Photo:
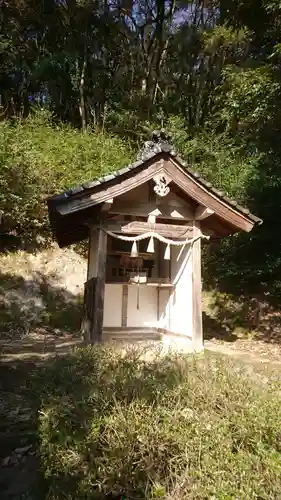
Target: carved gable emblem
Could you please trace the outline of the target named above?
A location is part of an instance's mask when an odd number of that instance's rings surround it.
[[[168,195],[170,191],[170,187],[168,186],[169,182],[169,180],[165,174],[162,174],[154,178],[155,186],[154,185],[154,190],[157,195],[161,197],[164,197]]]

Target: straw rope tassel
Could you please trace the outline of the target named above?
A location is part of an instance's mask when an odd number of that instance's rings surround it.
[[[138,252],[137,245],[136,241],[134,241],[132,246],[131,253],[131,257],[138,257]]]
[[[154,239],[152,235],[151,237],[148,244],[147,249],[147,253],[154,253]]]
[[[138,281],[137,288],[137,310],[141,309],[140,308],[139,303],[139,286],[140,286]]]
[[[164,260],[170,260],[171,256],[170,255],[170,245],[169,243],[166,247],[164,255]]]

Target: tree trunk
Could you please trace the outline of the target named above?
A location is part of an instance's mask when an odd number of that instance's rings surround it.
[[[85,53],[84,57],[82,69],[80,79],[79,89],[80,95],[80,103],[79,110],[80,112],[82,129],[83,133],[85,133],[87,128],[86,118],[85,97],[84,93],[85,79],[85,75],[87,64],[87,60],[86,55]]]

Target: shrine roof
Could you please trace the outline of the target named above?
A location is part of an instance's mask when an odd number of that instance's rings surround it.
[[[242,206],[221,191],[215,188],[211,183],[207,181],[197,172],[190,168],[187,164],[177,153],[175,149],[166,139],[162,137],[161,132],[154,134],[154,140],[146,142],[143,149],[140,152],[137,161],[120,169],[110,173],[102,177],[85,182],[75,187],[68,189],[62,193],[51,197],[47,200],[51,224],[54,226],[54,212],[60,211],[59,207],[71,205],[75,199],[76,207],[73,211],[81,211],[95,205],[95,197],[101,192],[106,190],[110,194],[111,185],[115,186],[125,178],[133,177],[138,172],[162,157],[169,159],[191,179],[203,190],[211,195],[225,206],[234,210],[236,214],[241,214],[252,226],[261,224],[262,220],[253,214],[246,208]],[[68,215],[66,210],[63,215]]]

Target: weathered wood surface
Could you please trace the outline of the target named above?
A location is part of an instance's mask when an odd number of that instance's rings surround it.
[[[95,231],[91,229],[89,245],[88,272],[88,276],[89,278],[85,285],[84,310],[84,315],[82,329],[84,333],[85,341],[89,343],[98,343],[102,341],[104,302],[106,270],[107,248],[107,234],[103,231],[98,229]]]
[[[170,206],[162,204],[161,205],[151,204],[140,204],[137,207],[132,205],[125,206],[125,204],[120,204],[116,203],[111,206],[109,210],[109,213],[117,214],[132,215],[145,217],[149,215],[154,215],[158,218],[162,218],[174,220],[178,219],[181,220],[193,220],[194,215],[190,209],[183,207],[174,206],[170,205]]]
[[[87,344],[91,343],[91,338],[93,321],[94,313],[94,300],[96,284],[96,279],[95,277],[86,281],[84,288],[84,307],[82,323],[81,328],[81,332],[84,338],[85,343]]]
[[[214,214],[214,211],[205,206],[199,205],[195,213],[195,220],[203,220],[209,217]]]
[[[97,243],[96,266],[96,286],[94,300],[94,310],[92,331],[92,335],[91,339],[93,343],[102,341],[103,320],[104,306],[105,281],[106,275],[107,242],[107,234],[101,230],[97,230]]]
[[[127,285],[123,285],[122,290],[122,318],[121,316],[122,327],[126,327],[127,325],[128,307],[128,285],[126,284]]]
[[[115,198],[151,180],[156,173],[161,172],[163,161],[153,162],[144,168],[134,170],[132,175],[122,180],[118,177],[111,182],[109,187],[107,184],[101,185],[101,189],[91,194],[87,195],[87,197],[82,198],[78,196],[65,204],[58,206],[57,210],[62,215],[69,214],[84,209],[88,207],[97,205],[105,202],[109,199]]]
[[[92,229],[98,228],[114,232],[126,233],[127,235],[142,234],[152,231],[152,230],[156,232],[160,235],[167,238],[180,238],[184,239],[192,235],[192,224],[179,225],[158,223],[152,224],[147,222],[137,221],[128,222],[114,221],[110,220],[107,222],[105,221],[101,224],[96,226],[92,226]]]
[[[106,202],[124,194],[151,180],[156,174],[163,175],[168,175],[173,183],[177,185],[187,198],[187,203],[190,198],[207,208],[223,219],[223,223],[232,225],[231,233],[239,230],[250,231],[254,225],[254,221],[249,219],[248,215],[242,213],[229,203],[221,198],[220,193],[212,191],[183,169],[179,163],[174,159],[165,160],[163,159],[154,163],[152,162],[146,166],[132,171],[125,179],[121,180],[118,177],[107,184],[101,185],[101,189],[94,192],[81,199],[78,195],[68,202],[57,207],[57,211],[62,215],[64,215]]]
[[[111,342],[118,342],[131,344],[138,343],[150,343],[154,341],[161,341],[162,335],[157,328],[133,327],[123,327],[119,328],[104,328],[104,340]]]

